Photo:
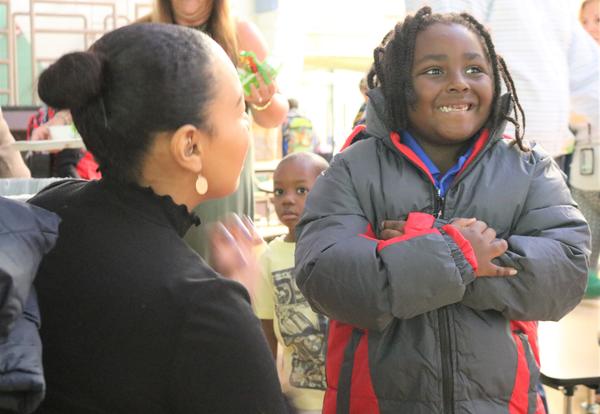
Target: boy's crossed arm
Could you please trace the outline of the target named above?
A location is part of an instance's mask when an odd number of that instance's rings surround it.
[[[549,156],[543,157],[534,153],[537,165],[532,177],[522,213],[507,238],[508,250],[494,261],[501,265],[510,266],[519,270],[516,278],[479,278],[467,288],[462,303],[476,310],[495,310],[501,312],[506,318],[514,320],[558,320],[578,304],[583,296],[587,280],[587,258],[589,254],[589,229],[585,220],[573,201],[562,173]]]
[[[456,218],[449,223],[458,230],[461,234],[470,244],[475,254],[477,265],[475,272],[476,277],[513,276],[517,273],[516,269],[509,267],[498,266],[491,261],[500,256],[506,252],[509,247],[505,239],[496,239],[496,232],[484,222],[475,218]],[[389,240],[395,237],[400,237],[404,235],[405,220],[386,220],[381,223],[381,231],[380,236],[382,240]]]
[[[318,180],[309,197],[303,218],[298,228],[299,239],[296,250],[296,280],[300,289],[316,310],[336,320],[364,328],[382,330],[395,318],[410,318],[462,300],[467,287],[475,278],[476,261],[464,256],[455,238],[464,245],[468,244],[456,231],[432,228],[434,216],[413,212],[410,237],[386,240],[376,239],[362,210],[344,163],[341,159],[336,163]]]

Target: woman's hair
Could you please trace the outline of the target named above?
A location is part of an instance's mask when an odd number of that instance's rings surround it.
[[[479,36],[486,55],[492,66],[494,89],[491,114],[488,122],[490,127],[498,126],[503,120],[507,120],[515,126],[516,143],[522,151],[528,151],[527,147],[523,142],[525,123],[524,112],[518,99],[512,78],[504,61],[501,56],[497,55],[489,33],[474,17],[467,13],[455,14],[432,14],[430,7],[423,7],[413,16],[409,15],[384,37],[379,47],[374,50],[374,63],[368,75],[368,83],[370,88],[381,87],[386,103],[386,124],[390,129],[395,131],[408,128],[408,111],[415,106],[416,98],[411,75],[417,34],[435,23],[460,24]],[[504,82],[514,105],[514,118],[507,115],[507,108],[501,108],[501,78]]]
[[[207,22],[206,33],[210,36],[224,49],[235,65],[237,65],[238,59],[238,46],[235,25],[230,13],[229,4],[229,0],[212,0],[212,9],[209,18]],[[139,21],[159,23],[169,23],[176,24],[172,7],[171,0],[153,0],[153,12],[148,16],[144,17]]]
[[[125,182],[135,182],[140,176],[142,162],[157,133],[173,131],[186,124],[192,124],[201,129],[210,131],[207,108],[215,93],[212,67],[213,59],[208,37],[194,30],[172,25],[146,24],[133,24],[108,33],[101,38],[86,52],[75,52],[64,55],[41,74],[38,84],[38,92],[41,99],[50,106],[57,109],[70,109],[75,125],[88,149],[94,156],[103,175]]]

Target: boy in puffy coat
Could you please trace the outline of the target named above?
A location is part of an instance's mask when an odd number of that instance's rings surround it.
[[[500,414],[544,412],[535,390],[539,373],[530,339],[535,341],[535,323],[514,321],[558,320],[580,302],[585,288],[590,239],[588,226],[573,201],[557,164],[539,148],[529,148],[523,139],[524,117],[509,73],[484,27],[468,14],[437,15],[426,7],[396,26],[375,51],[375,62],[369,77],[371,91],[364,138],[339,154],[308,196],[304,215],[297,229],[296,282],[315,310],[331,317],[327,357],[327,383],[323,413]],[[515,139],[501,136],[507,120],[517,126]],[[509,92],[501,97],[501,79]]]

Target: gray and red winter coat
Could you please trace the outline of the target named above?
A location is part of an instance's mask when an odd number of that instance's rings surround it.
[[[379,91],[373,91],[367,111],[366,137],[338,154],[327,171],[317,181],[307,198],[305,212],[297,228],[296,267],[297,284],[315,310],[331,317],[327,356],[327,387],[323,414],[451,414],[531,414],[544,412],[535,390],[539,375],[535,320],[559,320],[579,303],[585,291],[590,238],[588,225],[573,201],[562,174],[552,158],[537,149],[525,153],[502,137],[503,125],[491,131],[483,130],[474,144],[474,150],[442,200],[438,195],[430,174],[418,157],[402,142],[399,134],[387,131],[380,119],[383,100]],[[499,237],[508,240],[509,249],[496,263],[518,269],[517,276],[475,278],[476,261],[470,244],[447,222],[454,217],[476,217],[495,229]],[[384,219],[407,219],[404,236],[389,240],[378,240],[379,224]]]

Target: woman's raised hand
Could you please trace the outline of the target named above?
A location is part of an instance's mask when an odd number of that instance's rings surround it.
[[[248,291],[253,299],[260,272],[256,252],[257,247],[263,245],[264,241],[257,232],[251,220],[247,217],[241,218],[235,214],[231,214],[223,221],[213,225],[210,232],[211,242],[211,255],[213,268],[223,276],[241,283]]]
[[[274,95],[277,91],[277,86],[275,78],[265,79],[258,73],[256,75],[259,85],[257,88],[254,84],[250,85],[250,94],[245,96],[245,101],[252,105],[255,110],[264,110],[269,106]]]

